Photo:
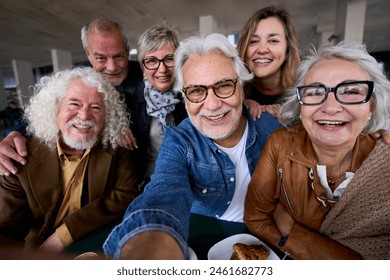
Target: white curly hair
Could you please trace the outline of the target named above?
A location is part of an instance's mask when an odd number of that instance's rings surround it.
[[[123,100],[115,89],[105,78],[90,67],[79,67],[77,68],[60,70],[49,75],[41,78],[40,83],[33,87],[33,95],[30,100],[24,111],[24,118],[28,124],[27,129],[27,134],[32,135],[39,139],[48,146],[53,148],[62,136],[58,125],[56,121],[60,102],[65,98],[68,92],[68,86],[73,80],[80,79],[87,85],[96,89],[103,97],[105,116],[105,121],[102,129],[99,134],[99,140],[104,148],[110,147],[115,148],[118,146],[120,134],[129,126],[130,119]]]

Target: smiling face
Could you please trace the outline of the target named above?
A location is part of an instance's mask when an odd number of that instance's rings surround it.
[[[275,17],[270,17],[259,21],[259,22],[256,30],[250,40],[245,56],[245,61],[250,71],[254,73],[256,79],[275,79],[279,80],[281,68],[282,65],[286,59],[287,45],[285,30],[281,21]]]
[[[104,124],[104,119],[105,113],[102,95],[94,88],[88,86],[80,79],[76,79],[69,84],[67,96],[60,102],[57,117],[57,122],[62,135],[62,139],[61,146],[65,149],[71,148],[77,150],[82,150],[90,148],[96,143],[98,135]]]
[[[147,69],[144,65],[142,65],[143,71],[145,76],[152,85],[159,91],[164,92],[170,90],[173,86],[175,80],[174,77],[174,67],[169,68],[165,66],[164,62],[160,62],[160,64],[158,68],[154,70]],[[175,48],[170,44],[163,44],[157,51],[151,52],[146,53],[143,59],[153,58],[162,59],[168,56],[173,56],[175,52]]]
[[[241,138],[245,124],[245,119],[242,114],[243,91],[240,82],[238,82],[234,93],[231,97],[224,99],[220,99],[214,94],[212,89],[209,89],[207,97],[203,102],[197,103],[192,103],[185,98],[186,106],[189,117],[194,126],[204,135],[212,139],[217,143],[225,147],[234,146]],[[225,79],[237,79],[237,74],[234,69],[233,61],[220,53],[213,53],[200,56],[193,56],[188,59],[182,67],[184,87],[198,85],[209,86]]]
[[[128,72],[128,52],[126,51],[126,47],[120,32],[116,30],[111,31],[110,33],[106,32],[103,33],[93,29],[88,34],[87,43],[88,41],[88,49],[86,52],[88,59],[92,65],[92,66],[97,72],[101,72],[110,82],[114,86],[120,85],[126,77]]]
[[[315,147],[328,149],[332,147],[352,149],[358,136],[364,128],[372,114],[371,109],[371,102],[353,105],[347,105],[341,104],[336,100],[333,92],[330,92],[325,102],[321,105],[309,106],[301,105],[301,120],[308,133]],[[342,82],[349,81],[356,81],[369,80],[367,73],[356,64],[346,60],[333,58],[318,62],[308,73],[304,81],[305,85],[320,83],[329,87],[333,87]]]

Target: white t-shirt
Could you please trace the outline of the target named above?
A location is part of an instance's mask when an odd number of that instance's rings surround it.
[[[246,156],[245,151],[246,143],[248,132],[248,124],[246,124],[245,131],[241,139],[237,145],[233,147],[229,148],[224,147],[217,145],[219,149],[226,153],[234,164],[236,171],[236,182],[234,194],[229,206],[225,212],[220,218],[224,220],[239,222],[243,222],[244,204],[247,191],[248,185],[251,179]]]
[[[353,178],[355,173],[351,172],[346,172],[346,179],[341,183],[338,186],[332,193],[332,191],[328,184],[326,166],[317,164],[317,171],[319,178],[321,184],[325,191],[328,198],[338,200],[342,195],[349,183],[352,179]]]

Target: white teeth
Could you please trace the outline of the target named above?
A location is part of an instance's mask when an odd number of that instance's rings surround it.
[[[215,116],[207,116],[207,118],[213,121],[216,121],[222,119],[223,115],[217,115]]]
[[[319,121],[317,122],[321,125],[341,125],[344,123],[342,122],[326,121]]]
[[[269,59],[258,59],[253,62],[263,64],[269,63],[272,61]]]
[[[90,125],[75,124],[74,123],[74,127],[81,129],[87,129],[91,127]]]

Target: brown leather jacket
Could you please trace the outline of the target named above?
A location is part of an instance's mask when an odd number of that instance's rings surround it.
[[[273,133],[265,145],[249,186],[245,204],[244,221],[252,233],[288,254],[295,259],[359,259],[360,255],[337,242],[319,234],[319,229],[324,218],[335,201],[329,201],[320,183],[316,170],[316,156],[312,146],[311,141],[303,127],[296,127],[292,128],[281,129]],[[288,237],[287,243],[281,248],[277,245],[282,236],[273,218],[273,212],[279,202],[289,213],[295,222]],[[360,135],[354,147],[351,171],[356,171],[375,146],[376,140],[372,135]]]
[[[19,172],[15,175],[3,177],[0,186],[0,248],[6,244],[22,242],[26,249],[36,248],[54,232],[53,226],[59,207],[62,202],[62,193],[60,165],[57,151],[49,149],[32,136],[28,141],[27,146],[29,153],[26,166],[18,165]],[[84,179],[82,201],[82,207],[63,220],[75,242],[89,233],[122,217],[128,205],[139,193],[137,182],[138,178],[135,172],[135,163],[132,152],[122,148],[114,149],[103,149],[99,144],[91,149],[89,162]]]

